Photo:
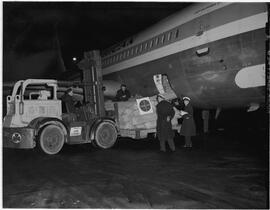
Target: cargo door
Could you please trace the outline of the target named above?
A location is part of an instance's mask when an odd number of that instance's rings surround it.
[[[154,75],[153,78],[155,85],[159,93],[159,95],[163,96],[166,100],[170,100],[176,98],[177,98],[177,96],[175,92],[172,88],[168,79],[167,75],[157,74],[158,75]]]

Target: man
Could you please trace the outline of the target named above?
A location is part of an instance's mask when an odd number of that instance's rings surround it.
[[[73,97],[73,92],[72,88],[68,88],[65,93],[62,97],[61,99],[64,103],[64,107],[63,105],[64,111],[66,108],[66,112],[70,113],[74,113],[75,115],[76,111],[75,104]]]
[[[158,103],[156,107],[157,117],[157,136],[160,142],[160,151],[162,152],[166,152],[166,147],[165,143],[168,142],[169,146],[172,151],[175,151],[175,147],[173,137],[174,139],[174,130],[173,132],[171,121],[175,114],[175,112],[171,103],[166,100],[162,96],[158,95],[157,98]]]
[[[129,89],[128,91],[125,84],[122,84],[120,88],[117,92],[116,97],[115,96],[116,101],[126,101],[130,98],[130,94]]]
[[[181,111],[184,107],[183,103],[180,98],[177,98],[172,100],[172,104],[176,109],[180,111],[180,109]],[[182,124],[183,120],[183,118],[178,118],[177,120],[179,125]]]
[[[182,112],[183,114],[183,121],[180,133],[181,136],[185,136],[185,143],[184,147],[187,148],[192,148],[192,145],[191,136],[195,136],[196,134],[196,127],[193,116],[193,108],[190,102],[192,100],[188,97],[183,97],[184,104],[185,106]]]

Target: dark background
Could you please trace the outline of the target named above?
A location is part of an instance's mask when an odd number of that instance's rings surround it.
[[[74,66],[72,59],[74,57],[81,58],[84,51],[96,49],[102,50],[145,29],[155,23],[177,11],[180,10],[191,4],[189,3],[133,2],[33,2],[3,2],[3,27],[4,81],[11,81],[28,78],[57,78],[66,69],[71,70]]]

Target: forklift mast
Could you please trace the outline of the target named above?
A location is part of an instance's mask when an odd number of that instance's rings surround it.
[[[104,102],[104,97],[102,87],[103,87],[102,82],[102,77],[101,58],[100,53],[97,49],[92,51],[86,52],[84,54],[84,59],[83,59],[78,63],[78,67],[82,70],[83,76],[83,81],[84,99],[86,104],[89,104],[89,111],[94,111],[94,114],[99,117],[104,117],[105,115]]]

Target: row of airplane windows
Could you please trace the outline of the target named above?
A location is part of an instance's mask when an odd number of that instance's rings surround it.
[[[110,47],[112,48],[107,49],[104,51],[102,53],[104,57],[114,53],[121,50],[122,49],[126,47],[127,47],[133,43],[133,39],[132,37],[124,41],[119,44],[115,44],[117,45]]]
[[[179,32],[180,32],[179,28],[177,28],[170,31],[164,33],[153,38],[149,40],[139,44],[128,49],[120,52],[103,60],[102,65],[106,66],[109,65],[113,64],[138,55],[146,52],[159,47],[163,46],[164,44],[168,44],[172,42],[177,40],[179,37]]]

